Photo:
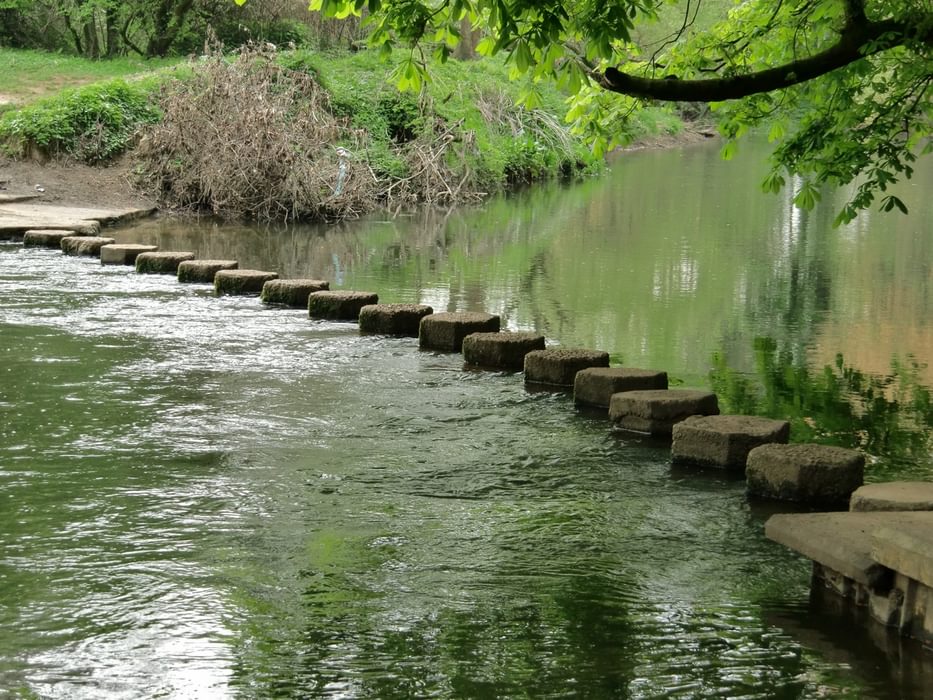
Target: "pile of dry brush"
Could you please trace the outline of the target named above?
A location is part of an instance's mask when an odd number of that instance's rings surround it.
[[[202,209],[226,218],[247,218],[265,221],[314,220],[337,220],[354,217],[380,204],[395,207],[420,202],[451,204],[478,196],[462,173],[455,174],[448,164],[450,150],[468,146],[445,125],[437,123],[432,133],[407,144],[400,153],[408,167],[407,175],[390,180],[381,178],[366,164],[367,134],[332,113],[325,90],[307,73],[289,70],[276,63],[273,49],[250,45],[232,60],[215,51],[195,64],[193,78],[167,84],[160,96],[164,119],[145,133],[136,151],[142,183],[169,207]]]

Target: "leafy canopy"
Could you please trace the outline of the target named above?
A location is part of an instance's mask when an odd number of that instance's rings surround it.
[[[513,66],[513,76],[529,75],[531,87],[521,97],[526,107],[537,106],[536,82],[553,79],[570,96],[567,118],[576,132],[589,138],[599,153],[624,141],[624,121],[646,100],[708,102],[715,109],[726,144],[723,155],[730,158],[740,137],[754,127],[766,126],[775,148],[764,191],[780,191],[790,173],[802,179],[794,198],[798,206],[809,209],[820,197],[820,185],[858,183],[836,222],[846,222],[881,196],[881,209],[907,211],[899,198],[884,194],[891,183],[910,174],[917,155],[930,153],[933,130],[933,4],[928,0],[739,0],[720,22],[704,32],[689,32],[702,0],[311,0],[310,9],[332,17],[366,14],[370,45],[387,54],[402,49],[394,75],[399,88],[418,90],[429,77],[426,66],[427,51],[445,62],[460,41],[463,26],[484,32],[476,48],[481,55],[505,54]],[[675,5],[684,18],[682,28],[649,53],[633,40],[637,26],[655,19],[664,5]]]

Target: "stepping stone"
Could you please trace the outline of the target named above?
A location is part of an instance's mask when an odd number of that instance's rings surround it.
[[[409,336],[414,337],[418,336],[421,319],[433,313],[433,308],[427,305],[409,304],[370,304],[362,307],[359,313],[359,323],[361,332],[389,335]]]
[[[666,372],[633,368],[591,367],[580,371],[576,374],[574,382],[574,400],[577,405],[589,405],[608,408],[612,394],[628,391],[661,389],[665,391],[668,387],[668,377]]]
[[[933,482],[889,482],[863,485],[854,491],[850,500],[850,511],[933,511]]]
[[[753,448],[770,443],[786,443],[789,437],[790,425],[787,421],[740,415],[695,416],[689,417],[673,426],[672,460],[673,464],[688,464],[745,470],[747,456]]]
[[[179,282],[184,283],[213,283],[215,274],[222,270],[232,270],[238,268],[238,262],[233,260],[186,260],[179,263],[177,273]]]
[[[500,316],[479,312],[445,312],[425,316],[421,321],[419,331],[419,346],[423,349],[432,349],[451,352],[461,352],[464,338],[472,333],[483,332],[498,332],[500,328]]]
[[[748,494],[774,499],[796,501],[824,505],[836,505],[848,503],[851,495],[863,482],[865,457],[857,451],[840,447],[811,444],[795,444],[791,445],[769,444],[752,449],[748,456],[746,474]]]
[[[358,320],[361,310],[364,306],[378,304],[378,295],[374,293],[354,291],[317,291],[308,296],[308,311],[311,318],[354,321]]]
[[[260,294],[265,283],[278,277],[277,273],[255,270],[248,270],[235,269],[231,270],[219,270],[214,277],[214,289],[216,295],[245,295]]]
[[[66,237],[75,237],[75,231],[71,230],[59,230],[40,229],[36,230],[29,230],[24,233],[23,242],[24,247],[43,247],[48,248],[61,249],[61,240]]]
[[[100,253],[101,264],[128,265],[134,265],[138,254],[152,252],[157,250],[158,246],[137,244],[108,244],[101,247]]]
[[[610,401],[609,416],[620,428],[657,435],[670,436],[674,425],[693,415],[719,415],[718,400],[714,393],[698,390],[676,389],[678,390],[643,390],[623,392],[612,395]]]
[[[525,382],[551,385],[563,387],[573,387],[577,372],[594,367],[600,367],[609,368],[609,354],[603,351],[575,348],[553,348],[529,352],[524,359]]]
[[[524,366],[525,357],[529,352],[545,349],[545,336],[532,332],[484,332],[470,334],[463,339],[462,348],[465,362],[470,365],[498,369],[507,369],[521,371]]]
[[[92,256],[98,256],[102,247],[115,242],[113,238],[93,236],[68,236],[61,239],[60,244],[63,253],[67,255]]]
[[[329,289],[329,282],[324,280],[306,279],[273,279],[264,284],[261,293],[261,301],[268,304],[279,304],[296,308],[307,308],[309,294]]]
[[[194,252],[179,252],[162,251],[158,252],[144,252],[139,254],[136,258],[135,267],[137,273],[154,274],[177,274],[179,265],[183,262],[194,260],[195,256]]]

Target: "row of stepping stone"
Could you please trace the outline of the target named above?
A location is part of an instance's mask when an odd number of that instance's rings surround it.
[[[235,260],[197,260],[192,252],[160,252],[155,245],[116,244],[113,238],[74,235],[65,231],[34,230],[24,233],[24,246],[60,247],[65,254],[99,256],[102,264],[134,265],[138,273],[175,274],[182,283],[212,283],[218,295],[259,294],[263,303],[308,309],[311,318],[356,321],[364,333],[418,337],[420,348],[463,353],[467,366],[523,372],[526,383],[562,390],[572,390],[576,405],[607,409],[609,418],[618,428],[672,438],[673,463],[745,470],[749,494],[770,498],[836,505],[845,501],[863,483],[864,457],[854,450],[813,444],[788,445],[789,422],[743,415],[719,415],[717,395],[706,391],[668,388],[667,372],[611,366],[608,352],[569,348],[545,348],[545,336],[532,332],[501,331],[498,315],[475,312],[434,313],[430,306],[417,304],[379,304],[376,293],[353,291],[330,291],[328,281],[309,279],[279,279],[276,273],[257,270],[240,270]]]

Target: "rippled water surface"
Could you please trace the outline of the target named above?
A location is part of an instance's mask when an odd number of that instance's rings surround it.
[[[0,696],[45,698],[462,697],[926,697],[932,675],[930,654],[808,600],[809,564],[762,536],[763,521],[778,508],[746,499],[743,482],[725,473],[671,468],[668,445],[611,431],[602,416],[576,412],[567,395],[528,392],[519,374],[466,371],[461,356],[418,351],[416,340],[361,336],[354,324],[311,322],[303,311],[264,308],[255,298],[216,298],[209,287],[0,242]],[[569,188],[549,187],[452,214],[427,213],[323,229],[254,229],[156,221],[116,232],[119,240],[149,242],[298,276],[325,277],[335,287],[376,290],[384,301],[428,302],[436,309],[499,312],[509,328],[541,330],[554,342],[606,349],[619,364],[667,369],[679,385],[715,387],[725,409],[790,418],[794,438],[857,446],[871,457],[866,479],[931,478],[933,263],[929,167],[903,192],[912,216],[866,216],[847,228],[831,230],[832,206],[806,215],[756,192],[757,160],[721,165],[713,148],[627,155],[608,177]]]

